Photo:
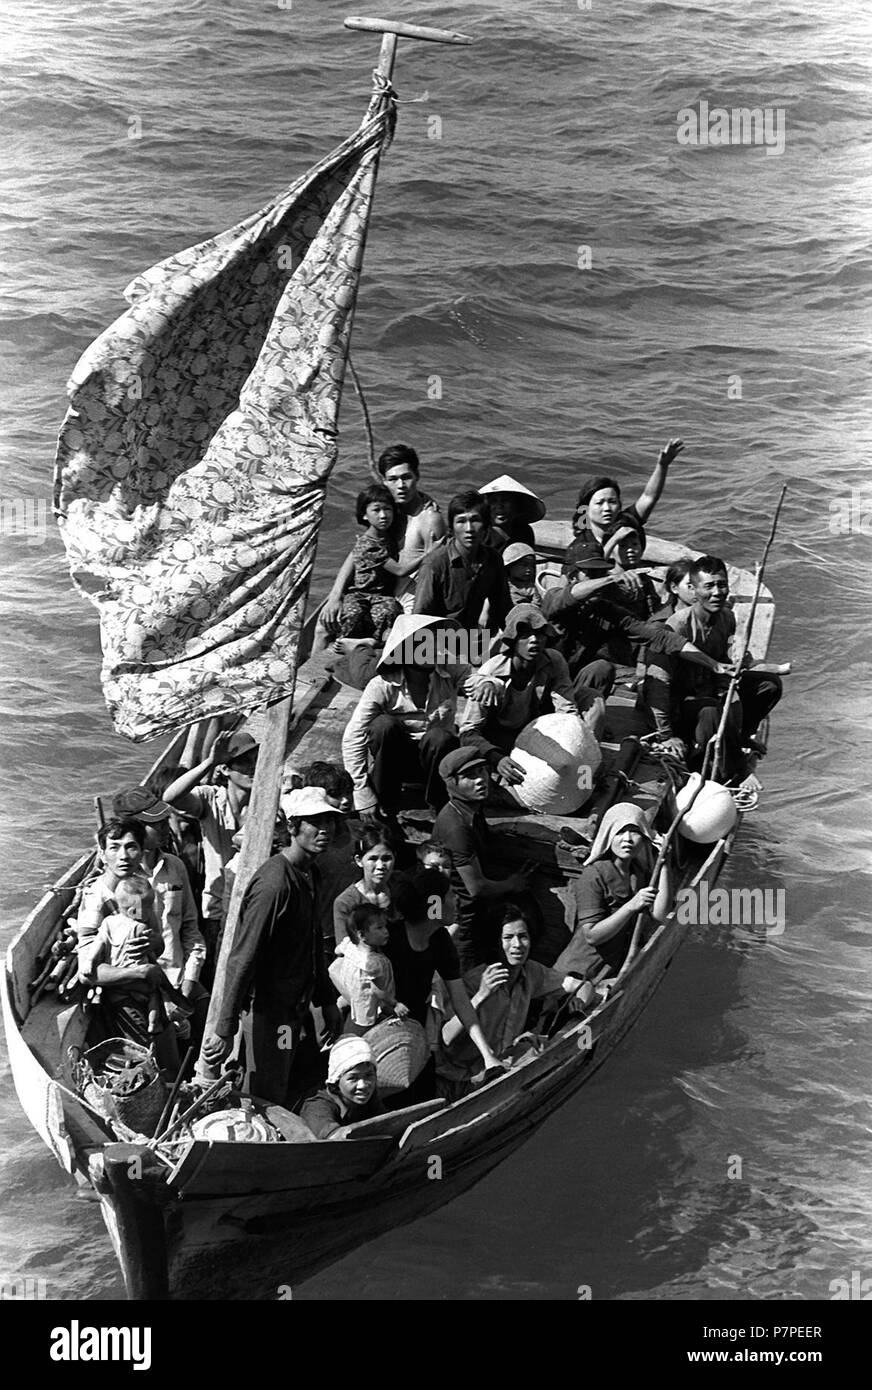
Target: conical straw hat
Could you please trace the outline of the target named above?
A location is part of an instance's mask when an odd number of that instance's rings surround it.
[[[456,629],[460,626],[454,619],[420,614],[404,614],[397,616],[388,634],[382,654],[377,664],[379,667],[391,664],[391,659],[407,640],[423,629],[433,626]]]
[[[479,493],[486,497],[490,494],[502,492],[516,494],[519,501],[524,503],[524,519],[530,522],[542,520],[546,513],[546,506],[538,496],[529,489],[508,475],[501,476],[478,489]]]
[[[525,770],[524,782],[510,788],[516,799],[529,810],[550,815],[570,814],[579,809],[591,794],[593,777],[601,762],[602,756],[596,737],[580,718],[570,713],[554,714],[537,717],[521,732],[510,758]]]

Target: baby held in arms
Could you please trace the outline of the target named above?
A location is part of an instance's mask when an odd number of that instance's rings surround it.
[[[336,957],[329,967],[330,979],[351,1008],[344,1032],[361,1035],[388,1015],[402,1018],[408,1015],[409,1009],[396,999],[393,968],[384,951],[389,936],[386,912],[366,902],[351,909],[347,921],[347,936],[338,943]]]
[[[163,1001],[171,1002],[184,1015],[190,1014],[194,1006],[172,984],[157,962],[165,944],[155,912],[154,890],[145,875],[132,875],[119,881],[114,892],[118,911],[104,917],[96,935],[80,949],[79,974],[84,981],[103,985],[105,997],[103,1009],[110,1009],[122,1034],[140,1041],[161,1036],[169,1026]]]

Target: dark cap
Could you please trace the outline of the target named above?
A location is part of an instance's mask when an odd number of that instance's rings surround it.
[[[438,766],[439,775],[446,781],[457,777],[459,773],[473,766],[486,763],[486,759],[479,750],[471,746],[465,746],[452,751],[443,757]]]
[[[259,746],[251,734],[244,730],[236,730],[227,741],[224,753],[224,762],[229,763],[243,757],[249,752],[258,750]]]
[[[601,573],[610,572],[614,567],[614,562],[605,558],[600,544],[591,538],[586,539],[583,535],[569,547],[565,555],[563,569],[564,574],[569,574],[578,569],[593,573]]]
[[[125,789],[113,796],[111,805],[113,817],[120,818],[135,818],[146,824],[158,823],[171,815],[171,807],[158,797],[154,792],[143,786]]]
[[[606,476],[589,477],[582,485],[579,491],[577,504],[579,507],[587,505],[592,497],[596,492],[608,488],[614,489],[617,494],[619,505],[621,496],[620,485],[613,479]]]

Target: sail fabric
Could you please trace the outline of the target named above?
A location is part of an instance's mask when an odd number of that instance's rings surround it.
[[[392,134],[395,107],[392,89],[382,81],[359,130],[270,204],[227,231],[166,259],[134,280],[124,293],[132,306],[86,350],[69,383],[70,406],[59,435],[54,504],[74,581],[100,613],[105,697],[116,730],[136,742],[215,714],[262,705],[292,693],[299,641],[327,482],[336,457],[337,414],[379,155]]]

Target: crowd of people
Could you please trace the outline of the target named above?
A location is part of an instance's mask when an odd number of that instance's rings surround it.
[[[169,1072],[179,1068],[179,1046],[192,1046],[212,1068],[239,1053],[249,1094],[279,1106],[296,1106],[319,1138],[380,1113],[374,1042],[383,1024],[422,1031],[427,1059],[396,1104],[458,1095],[517,1060],[555,1011],[589,1008],[598,985],[622,968],[639,913],[663,921],[674,891],[667,866],[650,887],[655,837],[639,807],[624,801],[606,812],[573,893],[572,936],[552,967],[530,958],[543,921],[530,870],[489,825],[486,807],[493,786],[518,787],[526,773],[511,755],[522,731],[542,714],[569,714],[601,738],[618,665],[635,667],[635,687],[665,754],[697,767],[717,723],[732,664],[735,627],[724,561],[708,555],[671,566],[661,589],[643,572],[647,522],[683,443],[671,440],[638,498],[626,508],[615,479],[595,476],[581,487],[562,573],[546,585],[537,579],[534,524],[546,514],[542,500],[508,475],[451,498],[446,516],[419,484],[419,458],[408,445],[391,446],[378,460],[382,481],[361,490],[355,510],[360,533],[325,603],[315,650],[337,644],[341,677],[361,691],[342,738],[342,760],[288,768],[270,855],[246,886],[223,962],[223,989],[209,1006],[258,754],[256,740],[244,730],[221,734],[198,765],[166,767],[152,784],[119,792],[99,833],[99,868],[82,896],[78,917],[80,978],[101,991],[94,1027],[150,1045]],[[780,697],[780,681],[749,669],[742,670],[724,744],[725,777],[740,779],[760,723]],[[409,845],[400,817],[404,785],[417,782],[434,816],[431,841]]]

